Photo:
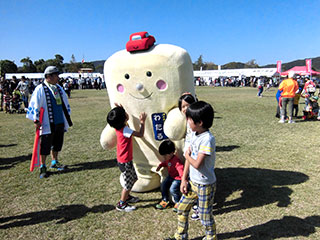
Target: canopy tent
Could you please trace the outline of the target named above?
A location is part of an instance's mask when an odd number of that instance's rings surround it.
[[[216,70],[212,70],[194,71],[194,77],[210,78],[211,77],[213,79],[221,77],[239,77],[241,76],[252,77],[250,76],[259,77],[263,76],[268,77],[273,77],[276,72],[276,68],[251,68],[247,69],[232,69]]]
[[[288,75],[289,72],[294,72],[295,74],[304,75],[310,75],[310,74],[307,70],[307,67],[305,66],[296,66],[284,72],[280,72],[282,73],[280,74],[285,76]],[[312,70],[311,69],[311,74],[313,75],[320,75],[320,72],[319,72]]]

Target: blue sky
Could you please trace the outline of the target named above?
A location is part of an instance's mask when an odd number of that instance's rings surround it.
[[[259,65],[274,64],[279,60],[286,62],[294,60],[320,56],[320,0],[222,0],[218,1],[214,0],[160,0],[156,1],[148,0],[131,0],[124,1],[94,0],[90,1],[80,0],[41,0],[37,1],[27,0],[0,0],[0,60],[7,59],[13,61],[19,66],[22,58],[29,57],[33,61],[54,58],[55,53],[63,56],[66,62],[70,62],[72,53],[78,62],[84,57],[85,61],[104,60],[117,51],[124,49],[131,33],[142,31],[147,31],[156,38],[156,44],[167,43],[176,45],[186,49],[189,53],[193,62],[197,60],[201,53],[204,61],[222,65],[232,61],[246,62],[254,58]]]

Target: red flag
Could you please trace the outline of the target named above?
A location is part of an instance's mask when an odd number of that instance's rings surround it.
[[[312,69],[312,60],[310,59],[306,59],[306,71],[309,73],[311,73]]]
[[[277,73],[281,73],[281,61],[279,61],[281,60],[277,61]]]
[[[83,57],[82,62],[83,64],[85,61]]]
[[[40,165],[40,133],[40,129],[36,129],[35,139],[34,141],[33,152],[31,161],[30,166],[30,171],[32,172],[34,169],[34,167],[39,167]],[[40,112],[39,121],[41,125],[42,123],[44,110],[45,109],[41,107]]]

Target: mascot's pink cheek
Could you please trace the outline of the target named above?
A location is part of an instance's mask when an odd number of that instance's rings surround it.
[[[118,84],[117,87],[117,91],[121,93],[125,92],[124,91],[124,86],[122,84]]]
[[[165,81],[161,80],[160,80],[158,81],[157,81],[156,85],[159,90],[165,90],[167,87],[167,85]]]

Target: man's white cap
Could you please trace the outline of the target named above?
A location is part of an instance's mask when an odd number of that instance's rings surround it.
[[[45,69],[44,74],[47,75],[54,74],[55,73],[59,73],[60,72],[57,67],[53,66],[49,66]]]

